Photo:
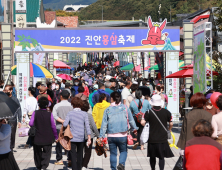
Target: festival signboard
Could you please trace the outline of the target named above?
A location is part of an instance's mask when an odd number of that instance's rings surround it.
[[[28,95],[29,82],[31,81],[29,79],[30,75],[30,71],[29,54],[27,53],[19,53],[16,55],[17,59],[17,92],[17,97],[20,103],[22,109],[22,113],[24,113],[23,109],[24,109],[25,104],[26,100],[29,96]]]
[[[168,96],[168,104],[167,109],[171,112],[172,116],[172,121],[175,122],[179,122],[179,115],[180,117],[179,110],[179,79],[177,78],[167,78],[166,81],[166,93]],[[166,76],[167,76],[175,72],[179,71],[179,52],[166,52]]]
[[[166,27],[167,20],[166,19],[161,23],[153,23],[150,16],[148,19],[148,27],[135,27],[137,28],[129,27],[119,28],[115,27],[109,28],[111,27],[101,28],[97,27],[89,28],[58,28],[44,29],[46,28],[39,29],[27,28],[23,29],[15,28],[15,52],[27,52],[32,53],[32,51],[59,52],[99,52],[130,52],[167,51],[180,51],[180,27]]]
[[[206,91],[206,62],[205,55],[206,57],[205,50],[205,25],[203,24],[194,29],[194,55],[193,78],[193,87],[194,93],[201,92],[201,93],[205,93]]]

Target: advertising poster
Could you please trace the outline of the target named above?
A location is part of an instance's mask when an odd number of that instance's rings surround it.
[[[26,100],[28,97],[28,91],[29,85],[30,79],[29,81],[30,75],[30,71],[29,54],[27,53],[18,53],[16,54],[17,60],[17,93],[17,97],[20,103],[22,109],[22,113],[24,113],[23,109],[24,109],[25,104]]]
[[[19,28],[26,28],[26,14],[16,14],[16,27]]]
[[[16,9],[16,13],[26,13],[26,0],[16,0],[16,4],[15,2],[16,6],[15,4]]]
[[[202,25],[200,26],[195,28],[194,33],[194,56],[193,79],[193,87],[194,93],[201,92],[201,93],[205,93],[206,91],[206,68],[205,49],[205,36],[204,29],[205,29],[204,25]]]
[[[167,78],[166,81],[166,93],[168,96],[168,104],[167,108],[171,113],[173,118],[173,122],[179,122],[179,85],[179,79],[177,78]],[[167,76],[178,71],[179,71],[179,52],[166,52],[166,76]]]
[[[41,29],[28,29],[30,28],[23,29],[15,28],[15,52],[28,51],[38,51],[38,48],[42,48],[44,51],[48,52],[52,51],[57,52],[63,51],[72,52],[76,51],[83,52],[93,51],[100,52],[144,52],[161,50],[164,51],[180,51],[180,27],[171,27],[167,28],[166,25],[167,21],[165,20],[161,23],[153,23],[150,16],[148,18],[148,27],[122,28],[74,28],[66,29],[61,28]],[[26,44],[27,46],[21,44],[21,42]],[[31,48],[28,47],[30,43]]]

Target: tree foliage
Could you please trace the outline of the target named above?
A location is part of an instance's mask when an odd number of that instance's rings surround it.
[[[159,21],[160,18],[164,19],[167,18],[170,22],[170,6],[171,8],[171,15],[172,19],[177,19],[176,14],[188,13],[192,13],[196,11],[200,8],[205,9],[212,6],[212,2],[217,1],[215,0],[160,0],[107,0],[100,0],[81,10],[79,16],[84,20],[101,20],[102,12],[102,5],[103,7],[103,14],[104,20],[131,20],[133,16],[135,20],[143,19],[143,21],[148,15],[152,16],[153,21]],[[158,12],[160,3],[161,4],[160,15]]]
[[[68,12],[61,10],[57,10],[56,12],[56,16],[64,16],[62,17],[67,16],[78,16],[79,14],[79,12]]]

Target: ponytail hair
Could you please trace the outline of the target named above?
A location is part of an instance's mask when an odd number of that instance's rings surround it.
[[[106,98],[106,94],[102,93],[99,95],[99,103],[103,103],[101,102]]]
[[[111,93],[111,97],[115,102],[116,106],[117,105],[121,102],[121,97],[120,93],[116,92],[112,92],[114,93]]]
[[[142,106],[142,103],[140,99],[142,98],[142,91],[138,89],[135,91],[135,95],[136,99],[140,100],[139,101],[138,108],[140,110]]]

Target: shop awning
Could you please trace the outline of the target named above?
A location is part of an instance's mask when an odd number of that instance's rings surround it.
[[[59,60],[55,60],[53,64],[53,67],[56,68],[66,68],[71,69],[71,67],[67,65],[63,62]]]

